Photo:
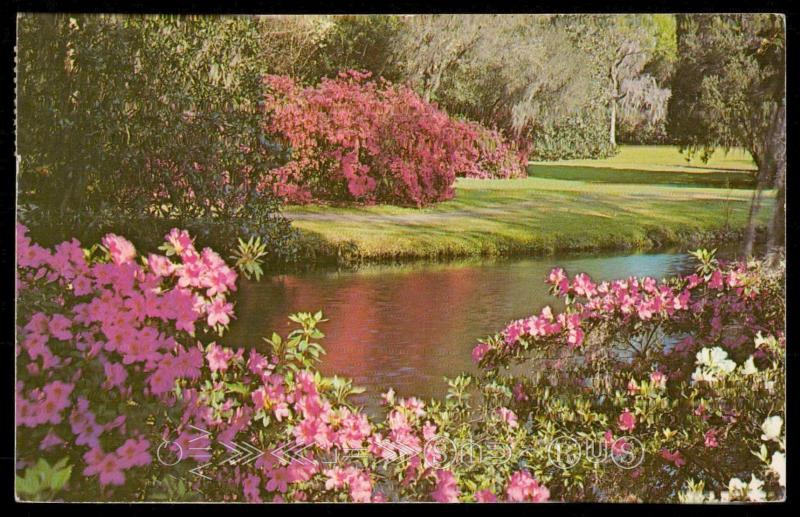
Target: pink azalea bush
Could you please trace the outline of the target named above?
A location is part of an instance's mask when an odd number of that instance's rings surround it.
[[[400,204],[419,206],[452,198],[455,176],[482,178],[521,177],[525,175],[526,157],[496,131],[488,130],[475,123],[454,120],[405,86],[394,85],[382,79],[376,81],[368,80],[369,74],[349,70],[334,79],[323,79],[319,86],[303,88],[286,76],[267,76],[263,79],[267,89],[265,97],[266,130],[282,139],[291,150],[291,159],[287,164],[271,172],[271,186],[275,193],[293,203],[321,201]]]
[[[603,462],[586,454],[565,472],[542,472],[552,493],[570,492],[576,500],[609,500],[660,502],[674,500],[697,502],[728,500],[759,501],[779,499],[785,494],[785,439],[779,425],[785,418],[785,336],[784,265],[768,269],[759,261],[725,263],[714,259],[712,254],[697,252],[700,264],[693,274],[661,281],[645,277],[597,283],[584,273],[570,277],[558,267],[547,278],[552,294],[563,299],[566,308],[557,314],[548,306],[538,314],[512,322],[500,333],[476,345],[472,357],[484,369],[478,384],[501,405],[534,424],[520,444],[549,442],[560,437],[580,436],[611,451]],[[521,373],[509,374],[509,366],[527,364]],[[752,478],[752,487],[741,490],[739,480]],[[546,454],[533,457],[545,463]],[[755,432],[769,427],[771,432]]]
[[[236,289],[236,275],[212,249],[197,250],[189,234],[175,229],[166,236],[162,254],[139,256],[130,241],[110,233],[99,246],[83,250],[75,239],[48,250],[30,241],[25,227],[17,225],[18,326],[16,408],[18,470],[29,472],[42,460],[74,470],[57,496],[72,500],[193,500],[203,494],[207,500],[246,501],[382,501],[390,498],[452,500],[463,496],[455,474],[435,467],[436,450],[397,461],[409,447],[417,449],[436,436],[439,414],[429,414],[423,400],[386,397],[387,418],[374,422],[347,400],[354,390],[346,380],[322,378],[313,366],[323,351],[314,341],[323,335],[316,327],[322,314],[298,314],[290,318],[301,327],[282,339],[274,334],[267,352],[222,347],[213,341],[235,315],[227,296]],[[212,444],[226,444],[247,442],[265,452],[249,465],[235,465],[225,461],[226,450],[213,450]],[[289,445],[302,448],[301,461],[284,461],[279,452]],[[398,481],[383,487],[378,481],[390,475]],[[202,478],[192,472],[205,461],[207,465]],[[189,487],[165,479],[191,479]],[[367,450],[367,456],[347,458],[358,450]]]
[[[446,399],[426,401],[385,392],[381,414],[369,416],[350,401],[356,390],[346,379],[322,377],[315,367],[322,353],[321,314],[300,313],[289,318],[298,326],[284,337],[274,334],[262,348],[228,348],[214,342],[236,315],[228,297],[236,288],[236,274],[211,249],[198,250],[188,233],[173,229],[158,254],[140,255],[126,239],[109,233],[100,245],[85,250],[74,239],[47,250],[30,241],[24,227],[18,227],[18,320],[16,408],[18,489],[33,497],[71,500],[336,501],[538,502],[568,500],[629,500],[660,501],[763,500],[781,498],[785,485],[784,337],[781,275],[757,264],[704,262],[696,274],[660,282],[645,278],[597,284],[583,274],[571,279],[557,269],[550,276],[553,292],[565,298],[565,309],[513,322],[501,333],[483,341],[473,354],[483,373],[452,379]],[[563,435],[590,438],[610,450],[608,459],[584,456],[567,470],[553,463],[549,444]],[[64,469],[57,490],[42,491],[32,480],[50,464]],[[246,444],[261,452],[246,462],[230,460],[232,444]],[[480,457],[473,456],[475,443],[487,446]],[[643,460],[630,467],[640,451]]]

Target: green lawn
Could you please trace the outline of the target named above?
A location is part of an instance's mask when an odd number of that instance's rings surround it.
[[[336,257],[345,261],[357,258],[373,261],[416,258],[426,258],[609,249],[644,249],[658,245],[696,245],[726,234],[730,236],[745,227],[752,191],[733,186],[748,176],[753,164],[744,151],[733,151],[726,156],[717,152],[707,164],[687,163],[674,146],[622,146],[620,154],[605,160],[581,160],[532,164],[532,176],[524,179],[506,180],[457,180],[455,199],[422,209],[381,206],[342,208],[322,206],[288,207],[284,212],[303,233],[308,244],[320,259]],[[773,204],[772,195],[768,194],[759,216],[759,224],[767,224]]]
[[[529,176],[533,177],[608,183],[629,183],[682,185],[733,188],[753,188],[755,184],[754,172],[755,168],[749,153],[741,149],[732,149],[726,154],[720,150],[714,153],[707,163],[703,163],[698,156],[689,161],[675,146],[627,146],[623,145],[614,157],[601,160],[567,160],[555,162],[532,162],[528,169]]]

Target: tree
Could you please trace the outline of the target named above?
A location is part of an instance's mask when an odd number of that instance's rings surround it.
[[[238,220],[249,229],[232,238],[254,231],[260,234],[272,223],[285,230],[289,224],[278,214],[276,200],[260,186],[279,160],[264,139],[258,102],[261,97],[262,51],[255,17],[75,15],[26,14],[19,17],[18,64],[18,110],[19,200],[27,223],[40,229],[49,240],[79,235],[84,240],[103,230],[142,232],[154,219],[186,225],[203,220],[216,225],[232,225]]]
[[[678,15],[677,22],[678,61],[672,84],[672,96],[669,107],[670,131],[690,152],[701,150],[707,155],[716,147],[728,148],[741,145],[750,152],[757,166],[757,187],[753,195],[744,252],[752,253],[755,236],[755,217],[760,207],[762,191],[771,186],[776,189],[776,209],[769,227],[768,250],[782,246],[784,237],[785,202],[786,142],[785,85],[785,19],[779,14],[732,14],[728,15]]]
[[[469,16],[429,15],[404,18],[402,29],[395,41],[395,53],[405,77],[422,95],[441,104],[450,113],[469,118],[499,129],[508,137],[515,138],[519,146],[550,149],[560,158],[564,152],[578,152],[578,156],[594,155],[592,150],[581,155],[581,150],[598,148],[594,144],[581,142],[594,137],[585,126],[596,127],[593,117],[597,110],[595,89],[586,55],[573,45],[568,32],[552,15],[481,15]]]

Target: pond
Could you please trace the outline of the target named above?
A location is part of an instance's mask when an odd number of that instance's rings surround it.
[[[319,327],[327,335],[321,342],[327,352],[320,366],[321,373],[352,378],[355,384],[368,388],[357,402],[374,407],[380,394],[391,386],[400,396],[441,397],[446,391],[445,376],[452,377],[463,371],[475,372],[470,353],[477,340],[501,330],[507,322],[536,313],[546,305],[559,308],[559,300],[549,295],[544,280],[553,267],[562,266],[571,276],[583,271],[598,280],[610,280],[633,275],[659,278],[687,272],[693,268],[693,258],[681,253],[659,253],[616,255],[575,255],[503,260],[477,260],[452,263],[367,266],[354,272],[322,271],[265,277],[259,283],[242,280],[235,298],[237,316],[223,342],[230,345],[268,347],[261,339],[275,331],[283,336],[293,328],[286,316],[299,311],[314,312],[321,309],[328,320]]]

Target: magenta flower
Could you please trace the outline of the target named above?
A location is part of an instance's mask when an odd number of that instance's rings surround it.
[[[674,463],[675,466],[679,468],[686,463],[678,449],[674,453],[665,448],[661,449],[661,455],[666,461]]]
[[[219,346],[215,343],[211,343],[206,354],[206,360],[208,361],[209,369],[213,372],[218,371],[223,372],[228,369],[228,362],[233,355],[230,350]]]
[[[148,451],[151,443],[145,439],[137,440],[133,439],[129,439],[115,451],[119,459],[119,464],[122,469],[128,469],[137,466],[144,466],[148,465],[152,462],[152,458]]]
[[[445,470],[437,470],[436,473],[437,484],[435,489],[431,495],[434,501],[447,503],[458,502],[458,497],[460,494],[456,480],[452,472]]]
[[[490,491],[492,490],[484,489],[476,492],[474,496],[476,502],[487,503],[492,503],[497,502],[497,497]]]
[[[111,233],[102,238],[102,243],[108,250],[113,262],[117,265],[132,262],[136,255],[136,251],[132,243],[124,238]]]
[[[39,447],[40,450],[47,450],[54,447],[61,445],[65,443],[58,435],[51,430],[41,441]]]
[[[472,349],[472,359],[476,364],[480,362],[484,355],[490,350],[490,346],[485,343],[479,343]]]
[[[284,494],[288,488],[288,484],[290,479],[288,469],[280,467],[269,470],[267,473],[268,480],[266,486],[267,491],[273,492],[277,491]]]
[[[549,490],[545,487],[540,485],[532,475],[526,470],[520,470],[513,473],[506,486],[506,491],[509,501],[516,502],[528,501],[537,502],[543,502],[548,500],[550,495]]]
[[[709,448],[714,448],[718,447],[718,441],[716,435],[717,430],[713,429],[709,429],[704,435],[704,445]]]
[[[248,502],[254,502],[258,503],[262,502],[260,495],[260,491],[259,487],[261,479],[260,477],[254,474],[249,474],[242,480],[243,493]]]
[[[209,326],[212,327],[218,324],[227,325],[230,323],[230,319],[233,315],[233,303],[226,303],[224,298],[217,298],[210,304],[205,307],[208,315],[207,320]]]
[[[634,430],[635,426],[636,420],[635,416],[626,408],[620,415],[618,420],[620,430],[625,431],[630,431]]]

